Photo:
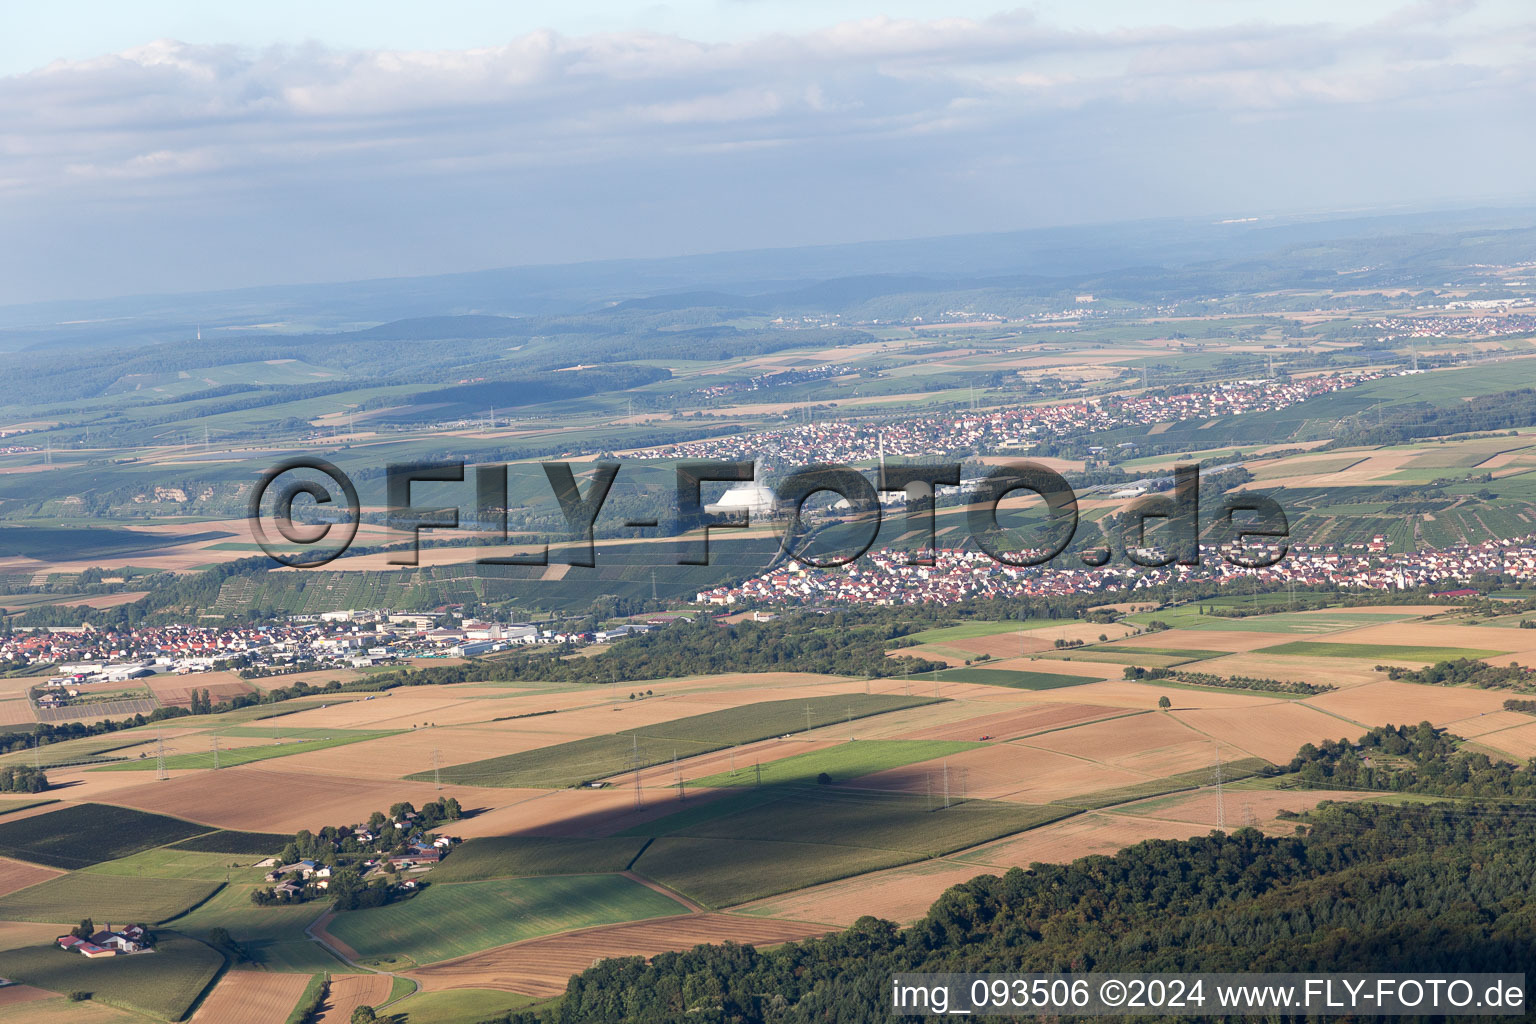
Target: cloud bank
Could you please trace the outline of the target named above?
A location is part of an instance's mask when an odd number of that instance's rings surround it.
[[[808,32],[713,44],[646,32],[573,37],[538,31],[495,46],[456,51],[343,51],[315,45],[257,51],[163,40],[91,60],[62,62],[0,80],[0,227],[10,242],[0,269],[0,301],[446,271],[488,266],[970,231],[1121,218],[1267,211],[1508,195],[1530,187],[1533,25],[1471,26],[1460,3],[1422,3],[1368,26],[1250,23],[1195,30],[1161,27],[1096,32],[1059,30],[1022,11],[984,19],[865,19]]]

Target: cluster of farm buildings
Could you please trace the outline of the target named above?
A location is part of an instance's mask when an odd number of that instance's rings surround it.
[[[100,930],[87,937],[71,934],[60,936],[56,939],[57,945],[64,950],[77,952],[91,959],[115,956],[121,954],[145,952],[151,949],[147,932],[142,925],[130,925],[115,931],[109,922]]]

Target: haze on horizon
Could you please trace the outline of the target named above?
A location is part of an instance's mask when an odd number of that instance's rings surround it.
[[[289,2],[241,11],[163,1],[142,5],[133,18],[107,4],[76,2],[7,13],[13,29],[0,47],[0,228],[9,243],[0,264],[0,303],[441,273],[504,266],[924,236],[1174,216],[1228,217],[1531,199],[1534,18],[1519,2],[1298,3],[1279,13],[1261,2],[1049,3],[1018,10],[967,0],[936,19],[910,0],[850,0],[834,5],[697,0],[633,10],[610,4],[507,5],[462,1],[443,5],[429,25],[408,4],[339,3],[319,13]]]

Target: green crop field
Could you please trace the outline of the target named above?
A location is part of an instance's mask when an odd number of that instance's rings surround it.
[[[76,869],[126,856],[211,831],[209,827],[180,819],[110,805],[83,803],[10,822],[0,823],[0,854],[57,868]]]
[[[254,965],[268,970],[299,973],[354,973],[326,951],[324,947],[306,936],[304,930],[324,910],[323,906],[313,903],[289,906],[260,907],[251,903],[250,893],[259,886],[247,884],[231,884],[218,892],[214,897],[174,923],[177,931],[203,940],[212,928],[221,927],[244,949]]]
[[[477,881],[486,879],[544,875],[617,873],[625,870],[644,844],[640,838],[609,837],[601,838],[561,838],[518,836],[501,836],[472,839],[455,848],[450,856],[431,872],[432,883]]]
[[[419,965],[430,963],[529,938],[601,924],[616,923],[686,913],[680,903],[630,879],[616,875],[578,875],[431,885],[415,897],[388,906],[341,913],[328,926],[329,932],[358,951],[365,959],[382,958],[398,964],[404,958]]]
[[[219,830],[185,840],[173,845],[173,849],[212,853],[251,855],[274,855],[282,850],[284,846],[292,837],[284,834]]]
[[[1308,634],[1320,634],[1410,619],[1414,614],[1399,612],[1347,612],[1328,610],[1287,612],[1283,602],[1272,612],[1241,617],[1232,617],[1215,614],[1200,614],[1199,605],[1210,605],[1215,602],[1205,601],[1198,604],[1129,616],[1126,620],[1145,624],[1156,619],[1176,628],[1222,632],[1266,632]],[[1243,601],[1228,602],[1226,607],[1247,608]]]
[[[908,635],[901,639],[922,644],[978,638],[1000,634],[1062,625],[1069,620],[1051,619],[1030,619],[1022,621],[995,621],[971,622],[953,626],[935,628]]]
[[[1112,644],[1105,646],[1093,648],[1093,653],[1128,654],[1176,659],[1178,661],[1195,661],[1229,656],[1232,652],[1203,649],[1171,648],[1151,647],[1123,644]],[[1089,651],[1080,651],[1075,654],[1087,655]]]
[[[691,786],[708,787],[801,784],[815,784],[820,774],[825,773],[836,783],[880,771],[947,756],[983,745],[975,742],[920,740],[861,740],[780,759],[761,766],[760,772],[750,764],[741,764],[735,772],[725,772],[692,781]]]
[[[20,800],[0,800],[0,816],[56,802],[52,799],[24,799]]]
[[[598,736],[441,769],[442,782],[487,786],[560,788],[621,773],[636,766],[645,767],[722,748],[868,716],[934,703],[936,699],[857,694],[764,702],[665,722],[631,731]],[[431,781],[434,774],[428,771],[407,778]]]
[[[976,800],[960,801],[945,809],[942,799],[841,790],[837,787],[763,787],[700,805],[629,831],[659,836],[642,854],[633,869],[710,906],[727,906],[868,871],[945,854],[1067,816],[1071,809]]]
[[[533,998],[508,992],[485,989],[450,989],[442,991],[419,993],[390,1006],[387,1017],[401,1017],[401,1024],[462,1024],[466,1022],[499,1019],[509,1011],[520,1009],[534,1002]]]
[[[913,853],[886,849],[753,840],[731,840],[682,837],[657,839],[642,857],[635,869],[708,907],[727,907],[770,896],[923,859]]]
[[[1500,655],[1508,652],[1493,650],[1447,647],[1368,644],[1310,641],[1297,641],[1260,649],[1258,653],[1284,656],[1349,658],[1379,660],[1399,659],[1413,661],[1435,662],[1460,658],[1477,659]]]
[[[115,921],[157,923],[177,916],[210,897],[222,883],[205,880],[112,875],[77,872],[48,880],[0,897],[0,920],[74,923],[87,916],[98,922]]]
[[[912,678],[929,679],[1001,686],[1029,690],[1046,690],[1080,685],[1096,681],[1091,677],[1024,670],[976,668],[971,667],[945,669]]]
[[[174,934],[161,932],[154,954],[93,960],[50,946],[10,950],[5,953],[5,974],[12,980],[57,992],[88,991],[90,999],[166,1021],[181,1020],[222,968],[224,960],[220,954],[198,941]]]
[[[0,528],[0,556],[23,555],[29,558],[44,560],[60,560],[93,558],[110,559],[203,540],[211,540],[231,536],[229,532],[219,531],[182,535],[157,534],[118,528],[84,527],[9,526]]]
[[[252,881],[259,880],[262,871],[251,866],[257,858],[252,855],[237,855],[226,853],[192,851],[178,846],[152,849],[115,860],[103,862],[80,870],[84,874],[179,879],[197,879],[210,881],[241,880],[250,875]]]
[[[214,769],[216,756],[218,767],[224,768],[355,743],[391,735],[394,731],[331,730],[325,737],[310,739],[281,739],[267,745],[224,748],[215,753],[211,748],[206,751],[165,756],[164,764],[167,769]],[[90,770],[95,771],[148,771],[157,769],[157,759],[146,757],[108,764]]]
[[[79,763],[104,757],[112,751],[135,745],[154,738],[153,729],[116,731],[105,735],[88,737],[47,744],[35,750],[27,749],[0,755],[0,766],[11,765],[33,765],[35,756],[40,766],[46,769],[58,765]]]

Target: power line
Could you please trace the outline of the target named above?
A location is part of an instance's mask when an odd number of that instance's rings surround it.
[[[219,737],[216,735],[211,738],[213,770],[219,770],[220,764],[219,754],[220,750],[219,745]]]
[[[1220,759],[1218,746],[1213,766],[1217,805],[1217,827],[1222,828],[1226,826],[1224,807],[1222,764]]]
[[[637,809],[643,807],[643,798],[641,786],[641,761],[638,749],[638,734],[632,734],[632,746],[631,765],[633,770],[634,788],[634,805]]]
[[[437,789],[441,791],[440,772],[441,756],[439,748],[434,747],[432,753],[432,760],[434,783]]]

